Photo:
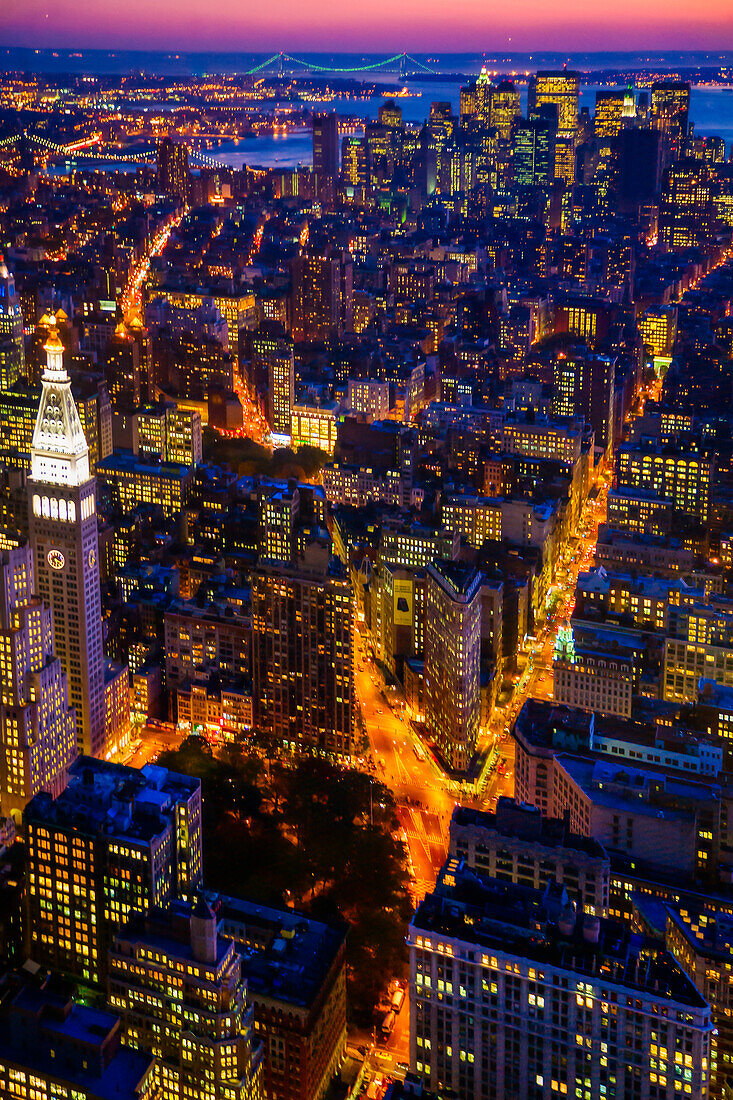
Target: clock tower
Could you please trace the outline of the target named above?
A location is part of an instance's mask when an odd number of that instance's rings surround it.
[[[63,364],[63,345],[53,328],[44,347],[47,361],[42,380],[42,393],[31,446],[31,471],[28,483],[30,538],[35,560],[36,585],[40,598],[53,610],[54,648],[67,674],[70,704],[76,708],[78,749],[95,757],[105,754],[105,695],[95,479],[90,472],[88,448],[71,391],[71,382]]]

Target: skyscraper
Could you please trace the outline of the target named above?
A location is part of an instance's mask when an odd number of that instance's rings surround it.
[[[555,104],[558,109],[558,131],[574,131],[577,126],[579,102],[580,76],[578,72],[563,69],[539,71],[530,78],[528,93],[528,114],[533,114],[544,104]]]
[[[268,358],[268,420],[272,433],[290,437],[291,427],[291,417],[295,394],[294,355],[292,341],[284,337],[276,340]]]
[[[352,637],[353,615],[351,587],[338,562],[330,557],[330,548],[314,543],[297,566],[263,563],[252,574],[253,692],[253,727],[271,735],[288,749],[323,752],[343,759],[351,756],[355,716]]]
[[[326,180],[335,180],[339,171],[339,146],[338,119],[336,113],[322,113],[313,115],[313,169],[319,184]]]
[[[28,483],[30,539],[34,554],[38,594],[53,613],[55,648],[68,677],[70,703],[76,709],[77,735],[80,750],[95,756],[104,754],[105,721],[104,706],[104,669],[96,504],[96,479],[90,474],[88,448],[71,391],[71,382],[62,362],[63,346],[54,329],[46,343],[47,364],[43,375],[41,399],[31,447],[31,471]]]
[[[325,341],[345,327],[350,327],[352,290],[352,266],[350,262],[343,262],[339,254],[325,255],[316,253],[303,255],[292,262],[292,336],[295,341]]]
[[[8,389],[23,374],[25,366],[24,349],[23,318],[19,299],[16,294],[14,277],[9,271],[0,253],[0,391]]]
[[[555,147],[557,127],[556,121],[552,114],[544,113],[528,119],[521,118],[516,121],[514,131],[514,174],[516,183],[520,186],[549,185],[555,177]]]
[[[595,102],[594,129],[596,137],[603,138],[615,137],[623,128],[626,119],[633,119],[635,112],[635,99],[633,87],[629,86],[626,90],[602,89],[596,92]]]
[[[425,597],[424,662],[426,730],[450,768],[464,772],[470,763],[479,729],[480,703],[481,589],[480,574],[470,566],[444,559],[429,566]]]
[[[678,139],[685,136],[687,132],[690,101],[690,85],[687,81],[658,81],[652,86],[651,109],[652,124],[657,128],[668,134],[671,139]]]
[[[582,418],[593,428],[596,446],[609,454],[614,434],[613,410],[615,379],[615,360],[609,357],[595,354],[582,347],[556,356],[553,366],[553,415]]]
[[[506,141],[510,140],[514,121],[521,113],[520,100],[520,93],[512,81],[503,80],[492,90],[491,99],[491,106],[490,125],[496,129],[499,137]]]
[[[34,595],[33,555],[28,545],[3,552],[0,556],[0,817],[12,816],[18,824],[25,804],[40,791],[45,790],[56,796],[62,791],[66,781],[66,771],[76,754],[76,732],[75,715],[68,702],[67,678],[60,661],[53,653],[52,611]]]
[[[712,209],[711,205],[713,189],[710,170],[703,162],[690,158],[684,158],[669,165],[664,174],[659,209],[659,241],[669,249],[682,249],[702,246],[709,237],[712,223]]]
[[[141,403],[140,344],[128,331],[125,325],[122,321],[117,327],[107,347],[105,371],[111,403],[115,411],[129,410],[135,408]]]
[[[360,187],[366,189],[369,185],[369,147],[364,136],[345,135],[342,141],[342,176],[343,182],[348,184],[355,188]]]
[[[185,203],[189,197],[190,183],[188,149],[185,143],[173,140],[167,135],[157,148],[157,184],[160,191]]]

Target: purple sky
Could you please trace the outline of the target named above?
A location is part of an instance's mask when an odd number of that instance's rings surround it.
[[[84,0],[4,0],[0,37],[1,44],[33,47],[244,51],[271,50],[419,51],[578,50],[669,49],[733,49],[733,0],[607,0],[599,5],[583,0],[493,0],[373,0],[368,4],[355,0],[270,0],[266,4],[235,0],[219,0],[214,6],[198,0],[125,0],[124,4]]]

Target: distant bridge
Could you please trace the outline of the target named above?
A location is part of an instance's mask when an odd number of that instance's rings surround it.
[[[142,150],[125,153],[104,144],[100,133],[86,139],[66,144],[53,141],[43,136],[24,131],[0,140],[0,147],[5,147],[25,139],[50,156],[62,156],[72,159],[90,159],[129,164],[154,164],[156,159],[156,149]],[[189,158],[197,166],[216,169],[222,167],[221,162],[194,149],[189,148]]]
[[[264,61],[247,71],[247,75],[255,75],[273,66],[282,74],[288,62],[308,71],[319,73],[341,73],[345,74],[369,72],[379,70],[384,72],[393,71],[403,77],[412,71],[435,73],[436,70],[404,52],[392,56],[372,63],[364,63],[352,66],[336,66],[326,65],[293,56],[281,51],[272,55]]]

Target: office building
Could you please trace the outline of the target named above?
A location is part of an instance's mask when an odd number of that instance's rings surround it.
[[[250,675],[251,668],[251,621],[248,603],[236,597],[243,594],[235,589],[230,598],[220,597],[205,601],[194,599],[173,601],[164,614],[165,673],[168,687],[176,690],[197,673],[219,671],[225,680],[233,680]]]
[[[650,307],[638,318],[638,329],[643,344],[645,356],[651,358],[671,356],[676,339],[678,310],[676,305],[663,305],[656,307]]]
[[[382,561],[372,572],[370,584],[372,640],[372,646],[377,657],[390,671],[392,675],[402,678],[404,662],[412,658],[421,659],[423,654],[426,575],[424,569],[401,566]]]
[[[687,135],[690,100],[690,83],[682,81],[667,80],[657,82],[652,85],[651,104],[651,113],[652,125],[661,130],[671,139],[680,139]]]
[[[325,181],[334,181],[339,173],[339,144],[338,119],[336,113],[315,113],[313,117],[313,169],[318,184]]]
[[[548,817],[565,818],[571,831],[597,839],[611,855],[647,868],[647,877],[678,875],[682,879],[718,883],[721,845],[725,848],[729,795],[714,780],[722,765],[722,749],[704,738],[675,736],[675,729],[623,718],[529,699],[515,721],[516,755],[516,798],[536,806]]]
[[[157,182],[158,190],[166,195],[178,199],[183,205],[188,201],[191,183],[190,179],[188,149],[185,143],[166,136],[160,143],[157,150]]]
[[[262,1051],[253,1034],[253,1016],[242,971],[242,959],[232,942],[217,935],[216,919],[205,899],[199,896],[192,904],[172,900],[165,909],[157,908],[145,915],[136,914],[118,929],[109,953],[108,999],[110,1007],[121,1015],[124,1045],[155,1057],[153,1074],[161,1100],[180,1100],[184,1097],[195,1097],[199,1100],[260,1100]]]
[[[626,119],[633,116],[635,108],[634,91],[630,88],[625,90],[607,89],[598,90],[595,97],[594,130],[596,138],[605,139],[616,137],[623,129]]]
[[[96,985],[105,980],[108,950],[115,932],[134,910],[144,912],[177,897],[190,898],[201,880],[201,782],[149,764],[140,770],[80,756],[70,768],[68,787],[55,798],[46,792],[36,795],[25,809],[24,822],[27,851],[27,952],[35,962]]]
[[[326,402],[314,404],[299,401],[293,404],[291,414],[291,446],[295,450],[303,446],[316,447],[332,457],[335,449],[338,435],[339,407],[336,402]]]
[[[601,642],[593,638],[593,631],[587,645],[576,645],[572,627],[566,625],[559,628],[553,654],[553,698],[558,704],[627,717],[631,715],[633,697],[638,687],[639,671],[633,645],[624,646],[622,638]]]
[[[613,358],[592,353],[586,348],[574,348],[566,352],[557,353],[553,363],[553,390],[552,411],[554,416],[582,419],[592,428],[596,447],[610,457],[614,436],[614,399],[616,364]]]
[[[263,1091],[266,1096],[276,1096],[282,1100],[320,1100],[327,1092],[345,1052],[347,1033],[346,959],[345,954],[346,926],[319,921],[291,909],[275,908],[246,900],[209,893],[206,897],[217,917],[219,936],[232,941],[242,956],[242,971],[254,1017],[255,1036],[263,1043]]]
[[[132,511],[142,503],[160,507],[166,516],[179,515],[191,495],[194,471],[191,465],[166,462],[155,464],[128,451],[115,451],[98,465],[99,480],[108,488],[113,503],[124,513]]]
[[[15,288],[14,276],[8,269],[1,253],[0,256],[0,392],[14,385],[25,373],[25,363],[23,317],[20,301]]]
[[[514,178],[517,185],[521,187],[539,185],[547,188],[555,176],[555,143],[557,128],[557,123],[554,117],[548,117],[544,115],[518,119],[515,124],[513,134],[514,158]]]
[[[674,250],[704,246],[709,237],[713,226],[711,202],[712,198],[712,186],[709,165],[692,158],[684,158],[669,165],[664,171],[659,209],[659,237],[660,243]]]
[[[543,105],[554,105],[557,109],[557,127],[559,132],[575,131],[577,126],[579,102],[580,76],[578,72],[563,69],[539,71],[530,77],[528,92],[528,115],[536,114]]]
[[[137,442],[132,449],[142,459],[149,459],[180,466],[198,466],[202,460],[202,426],[201,413],[196,409],[179,406],[171,401],[140,409],[134,416],[137,426]]]
[[[519,89],[509,80],[501,80],[491,92],[491,103],[490,126],[496,129],[498,135],[505,143],[510,141],[515,120],[521,113]]]
[[[98,757],[105,754],[104,669],[95,477],[90,473],[88,448],[71,391],[71,383],[62,362],[63,346],[54,330],[45,345],[47,362],[42,381],[42,391],[31,448],[31,467],[28,487],[30,533],[38,595],[53,612],[54,647],[68,678],[69,703],[75,708],[79,750]]]
[[[724,687],[733,687],[733,612],[727,600],[705,602],[699,599],[678,607],[665,637],[661,681],[662,697],[667,701],[697,702],[699,682],[704,678]]]
[[[342,140],[342,160],[341,169],[343,182],[355,189],[361,189],[363,193],[368,189],[370,176],[369,153],[369,147],[365,138],[359,136],[345,135]]]
[[[426,734],[451,769],[459,772],[468,770],[478,736],[480,711],[481,579],[476,569],[460,563],[443,559],[428,566],[425,596],[424,657]]]
[[[140,403],[142,391],[141,386],[141,346],[139,341],[135,339],[124,323],[120,321],[107,345],[105,353],[105,372],[111,404],[115,410],[128,410],[136,408]]]
[[[295,552],[295,528],[300,508],[300,494],[298,488],[293,485],[285,489],[263,494],[259,502],[259,523],[260,533],[259,546],[260,560],[289,564],[292,560]]]
[[[295,401],[295,377],[293,342],[285,338],[279,338],[274,341],[274,345],[267,356],[268,377],[267,392],[267,419],[272,433],[277,436],[284,437],[289,441],[291,435],[293,406]]]
[[[0,1094],[6,1100],[163,1100],[155,1080],[152,1059],[147,1054],[121,1046],[121,1023],[116,1014],[78,1002],[52,985],[47,974],[32,975],[22,972],[6,974],[0,983]]]
[[[355,693],[353,677],[353,599],[350,585],[339,562],[330,557],[330,548],[312,544],[298,564],[290,566],[262,563],[252,572],[253,718],[255,729],[271,736],[287,750],[313,752],[344,759],[351,755],[355,728]]]
[[[574,464],[584,454],[588,454],[589,444],[592,445],[592,430],[585,431],[579,426],[540,417],[518,418],[508,419],[503,424],[501,436],[502,449],[507,453],[554,460]]]
[[[409,927],[410,975],[410,1065],[433,1091],[450,1090],[460,1100],[488,1096],[501,1100],[525,1097],[552,1100],[557,1097],[636,1097],[640,1100],[673,1100],[682,1095],[707,1097],[710,1075],[711,1009],[675,959],[654,939],[631,934],[623,925],[584,913],[574,905],[564,887],[551,882],[542,891],[481,876],[450,858],[440,873],[434,890],[422,901]]]
[[[349,410],[371,418],[375,421],[380,421],[387,418],[389,411],[389,382],[377,379],[348,378],[348,385],[347,406]]]
[[[201,464],[203,454],[201,414],[197,409],[176,408],[166,408],[166,445],[164,459],[169,464],[192,467]]]
[[[710,515],[712,486],[716,459],[711,453],[699,453],[693,450],[688,451],[678,446],[660,446],[651,441],[641,444],[623,444],[617,449],[615,484],[617,490],[629,489],[652,494],[678,511],[706,522]]]
[[[352,295],[352,265],[350,261],[343,261],[340,255],[324,255],[316,253],[306,253],[291,262],[292,283],[291,302],[292,334],[294,342],[324,342],[351,327]]]
[[[68,701],[67,677],[53,646],[52,612],[34,593],[33,555],[28,545],[0,552],[0,816],[20,824],[25,804],[40,791],[46,791],[56,798],[65,787],[68,767],[76,756],[77,746],[75,714]]]
[[[713,897],[707,902],[701,898],[696,903],[686,902],[665,905],[666,917],[665,941],[668,949],[711,1007],[714,1027],[711,1040],[710,1069],[710,1100],[725,1097],[726,1084],[733,1078],[733,998],[731,976],[733,972],[733,916],[724,909],[716,910]]]

